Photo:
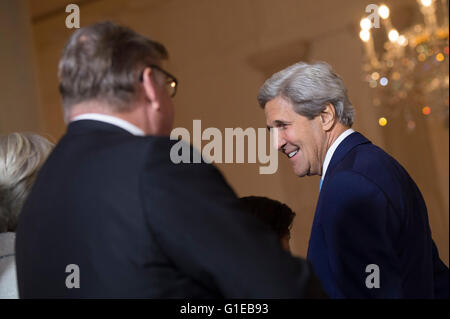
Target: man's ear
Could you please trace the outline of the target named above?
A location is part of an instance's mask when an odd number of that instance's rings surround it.
[[[320,118],[322,126],[324,130],[324,131],[328,131],[332,129],[336,121],[336,111],[334,107],[331,103],[328,103],[325,108],[320,114]]]
[[[144,92],[144,96],[145,98],[151,105],[153,107],[159,108],[159,102],[157,98],[156,89],[156,82],[152,76],[151,75],[152,69],[150,68],[145,68],[144,73],[143,71],[142,83]]]

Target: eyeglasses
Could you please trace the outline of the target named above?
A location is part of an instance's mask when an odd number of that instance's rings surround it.
[[[149,65],[148,67],[155,69],[159,71],[165,75],[166,79],[166,84],[168,92],[170,97],[174,97],[176,95],[178,84],[178,80],[171,74],[160,67],[156,65]],[[139,80],[141,83],[143,80],[143,71],[140,75]]]

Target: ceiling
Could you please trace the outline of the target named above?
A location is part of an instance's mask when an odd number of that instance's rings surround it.
[[[28,3],[31,14],[32,21],[35,22],[42,20],[48,17],[65,11],[65,7],[69,4],[75,4],[79,5],[91,2],[100,1],[98,0],[39,0],[28,0]]]
[[[31,13],[32,20],[34,23],[65,11],[65,7],[69,4],[83,5],[99,1],[105,1],[103,0],[26,0],[28,2]],[[386,1],[381,1],[390,5],[417,5],[416,0],[384,0]],[[324,8],[328,6],[322,5],[328,1],[314,1],[297,0],[300,1],[304,1],[305,7],[320,7]],[[373,0],[361,0],[361,4],[368,4],[374,2]],[[342,5],[342,9],[346,9],[345,8],[347,4],[346,1],[339,0]],[[132,2],[144,2],[147,0],[132,0]],[[275,6],[279,3],[275,0],[273,0]],[[329,0],[330,3],[333,3],[337,0]],[[323,14],[327,14],[327,10],[323,10]],[[219,0],[211,0],[214,1],[221,1]],[[308,13],[308,10],[303,11]],[[375,1],[376,3],[380,1]]]

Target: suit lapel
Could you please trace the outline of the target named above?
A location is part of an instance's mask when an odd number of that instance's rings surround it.
[[[336,167],[353,148],[359,145],[363,144],[372,143],[359,132],[355,132],[351,134],[340,143],[333,155],[327,170],[325,178],[323,182],[322,189],[326,183],[329,176],[331,176],[333,171]]]
[[[361,134],[357,132],[354,132],[344,139],[339,145],[335,151],[333,155],[329,165],[324,179],[322,185],[315,211],[311,235],[309,243],[308,252],[308,259],[311,259],[311,251],[314,250],[314,254],[316,254],[317,247],[317,243],[324,243],[324,237],[323,230],[320,225],[321,223],[321,213],[324,204],[323,199],[326,192],[326,186],[327,182],[332,175],[334,171],[338,165],[352,149],[359,145],[363,144],[372,143]],[[318,258],[317,255],[313,258]]]

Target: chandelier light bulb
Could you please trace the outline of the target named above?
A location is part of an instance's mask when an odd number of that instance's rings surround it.
[[[367,30],[371,29],[372,25],[372,22],[367,18],[363,18],[360,22],[361,29],[363,30]]]
[[[370,38],[370,34],[369,30],[364,30],[365,29],[361,30],[361,31],[359,35],[362,41],[364,42],[368,42]]]
[[[380,117],[378,121],[379,125],[383,127],[386,126],[388,121],[387,120],[385,117]]]
[[[400,35],[397,40],[397,42],[399,45],[404,47],[408,45],[408,41],[406,37],[404,35]]]
[[[409,120],[407,124],[409,130],[414,130],[416,126],[415,122],[413,120]]]
[[[445,58],[443,54],[442,53],[438,53],[436,56],[436,60],[439,62],[445,61],[444,60]]]
[[[386,19],[388,18],[390,13],[390,9],[385,5],[383,5],[379,7],[378,12],[378,13],[382,19]]]
[[[431,108],[428,106],[424,106],[422,109],[422,113],[425,115],[429,115],[431,112]]]
[[[397,30],[393,29],[389,32],[388,36],[390,41],[392,42],[396,42],[398,40],[399,36],[399,34]]]
[[[422,5],[426,7],[427,7],[431,6],[432,0],[421,0]]]

